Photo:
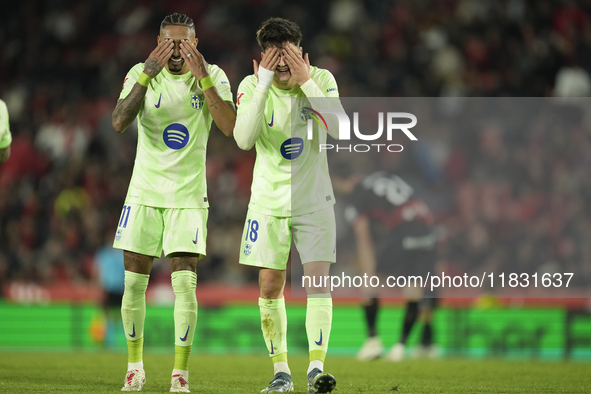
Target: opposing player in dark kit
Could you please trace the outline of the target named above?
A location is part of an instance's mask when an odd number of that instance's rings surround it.
[[[423,277],[429,272],[433,272],[437,261],[436,245],[437,235],[432,216],[426,204],[415,196],[414,189],[399,176],[382,172],[376,172],[366,176],[357,175],[349,163],[342,163],[331,170],[334,188],[339,194],[348,196],[348,203],[345,209],[346,220],[351,224],[356,238],[359,263],[362,272],[368,276],[379,275],[403,275],[408,276],[419,275]],[[400,339],[385,356],[390,361],[400,361],[404,357],[406,341],[419,316],[423,322],[422,350],[432,354],[434,350],[432,341],[433,331],[431,320],[436,299],[432,297],[420,299],[424,295],[421,288],[407,287],[403,290],[407,299],[405,315]],[[382,356],[383,346],[376,329],[377,316],[380,308],[377,289],[364,289],[366,298],[363,305],[368,333],[368,337],[357,356],[361,360],[366,361]]]

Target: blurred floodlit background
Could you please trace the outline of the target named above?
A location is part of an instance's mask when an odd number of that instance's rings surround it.
[[[0,16],[0,96],[8,105],[13,142],[11,159],[0,167],[0,347],[122,348],[116,327],[109,329],[109,320],[116,319],[100,309],[104,289],[118,291],[100,278],[116,273],[118,255],[109,249],[120,214],[134,162],[137,129],[133,126],[120,136],[111,128],[111,115],[128,69],[145,59],[155,46],[160,22],[168,14],[181,11],[195,20],[200,50],[208,62],[218,64],[228,75],[234,96],[241,80],[252,71],[252,59],[261,57],[254,35],[261,22],[272,16],[286,17],[299,23],[305,36],[301,44],[313,64],[334,73],[342,97],[497,97],[589,96],[591,89],[591,1],[478,0],[420,1],[353,0],[288,2],[275,0],[227,1],[22,1],[6,3]],[[503,264],[552,264],[562,267],[575,266],[589,282],[591,262],[591,182],[591,130],[584,111],[577,110],[567,130],[545,129],[511,130],[481,126],[464,139],[450,130],[434,130],[419,137],[419,143],[397,159],[384,156],[377,160],[383,169],[397,170],[401,159],[430,193],[440,193],[433,208],[448,237],[441,253],[445,264],[485,264],[501,260]],[[244,152],[213,127],[208,145],[207,178],[210,204],[208,255],[198,266],[199,327],[194,346],[199,349],[235,351],[262,347],[256,303],[257,271],[238,266],[240,239],[250,192],[255,151]],[[481,293],[477,299],[443,300],[436,340],[448,354],[542,354],[555,357],[569,354],[591,359],[591,333],[588,301],[577,296],[559,300],[491,299]],[[146,324],[146,346],[172,346],[166,335],[172,330],[170,267],[164,258],[154,265],[148,295],[151,307]],[[337,322],[330,343],[347,354],[354,353],[365,337],[360,310],[343,306],[341,327],[354,334],[339,334]],[[50,322],[47,334],[32,344],[18,322],[31,318]],[[395,300],[380,324],[395,334],[399,329],[401,312]],[[351,232],[343,226],[338,235],[344,258],[350,259]],[[519,218],[508,233],[502,210],[508,206]],[[302,332],[294,331],[292,339],[305,348]],[[294,318],[303,320],[302,309],[295,309]],[[234,341],[215,340],[229,335]]]

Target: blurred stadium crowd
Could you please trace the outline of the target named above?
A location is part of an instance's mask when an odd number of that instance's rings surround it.
[[[165,15],[182,11],[194,19],[201,52],[207,60],[220,66],[228,75],[235,95],[241,79],[252,72],[252,59],[260,57],[254,34],[262,21],[271,16],[283,16],[299,23],[305,36],[302,45],[314,65],[333,71],[342,97],[436,96],[588,96],[591,90],[591,2],[528,0],[429,0],[417,1],[353,0],[284,2],[279,0],[221,1],[50,1],[24,0],[4,4],[0,27],[0,96],[8,105],[13,136],[11,159],[0,167],[0,287],[10,281],[85,283],[93,280],[94,253],[103,246],[111,244],[126,193],[135,155],[136,128],[117,136],[111,126],[111,116],[126,73],[136,63],[143,62],[155,46],[159,25]],[[591,208],[585,202],[591,200],[591,152],[589,128],[581,111],[573,110],[580,120],[560,132],[550,127],[511,132],[490,126],[462,135],[436,131],[422,137],[406,158],[423,180],[426,191],[438,196],[432,207],[446,228],[444,259],[459,266],[527,266],[551,264],[566,272],[580,272],[579,279],[591,280]],[[216,129],[211,132],[207,163],[210,206],[208,256],[199,267],[199,280],[241,284],[255,279],[257,273],[237,265],[240,239],[247,206],[255,152],[242,152]],[[161,278],[169,278],[168,266],[161,268]]]

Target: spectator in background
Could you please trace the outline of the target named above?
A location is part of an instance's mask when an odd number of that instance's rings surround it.
[[[554,90],[555,95],[559,97],[588,97],[591,93],[591,78],[587,72],[573,61],[571,61],[560,69],[557,74]]]

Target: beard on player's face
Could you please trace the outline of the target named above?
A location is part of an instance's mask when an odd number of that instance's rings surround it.
[[[185,62],[181,55],[180,56],[180,52],[178,56],[172,55],[168,61],[167,63],[168,67],[167,67],[169,72],[174,73],[182,71]]]
[[[166,63],[166,67],[169,72],[173,74],[182,73],[185,68],[185,61],[180,52],[180,43],[196,46],[196,40],[194,31],[184,26],[167,26],[166,28],[162,29],[159,36],[159,40],[165,40],[167,41],[172,40],[174,43],[174,48],[173,53]]]

